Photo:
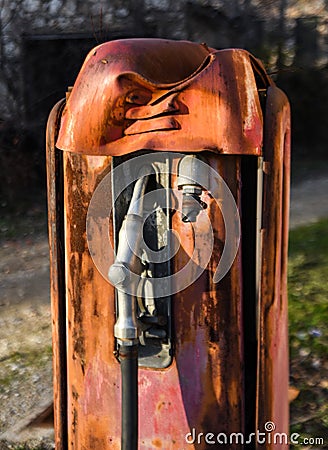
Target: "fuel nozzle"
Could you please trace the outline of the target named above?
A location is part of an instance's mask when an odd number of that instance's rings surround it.
[[[200,211],[207,208],[207,204],[200,199],[202,191],[205,190],[209,183],[208,167],[201,157],[194,155],[188,155],[181,159],[178,168],[178,188],[182,190],[183,194],[182,209],[182,218],[183,222],[195,222]]]

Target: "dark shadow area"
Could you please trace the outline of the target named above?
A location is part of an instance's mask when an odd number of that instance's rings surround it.
[[[114,34],[102,33],[100,37],[91,33],[85,34],[31,35],[24,36],[22,52],[23,56],[22,73],[23,95],[23,124],[18,119],[6,120],[0,120],[0,194],[1,216],[13,217],[23,215],[35,208],[46,209],[46,173],[45,150],[45,136],[47,120],[52,107],[65,96],[68,87],[72,86],[87,55],[91,49],[103,42],[110,40],[129,37],[136,34],[127,32]]]

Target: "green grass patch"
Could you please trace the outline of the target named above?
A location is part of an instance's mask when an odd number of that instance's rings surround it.
[[[328,318],[328,220],[323,220],[315,224],[298,228],[290,232],[289,267],[288,283],[289,287],[289,323],[291,350],[291,358],[296,357],[302,348],[301,355],[305,356],[308,350],[312,356],[320,358],[328,358],[328,337],[326,330]]]
[[[52,349],[51,344],[40,349],[28,349],[25,351],[14,352],[1,360],[0,363],[0,394],[4,392],[9,388],[10,388],[15,381],[23,381],[27,375],[45,367],[52,358]]]
[[[328,336],[327,329],[328,311],[328,218],[311,225],[300,227],[290,232],[289,259],[289,278],[288,282],[289,300],[289,324],[291,371],[291,382],[300,392],[298,397],[291,405],[291,432],[297,432],[303,437],[326,437],[327,441],[328,431]],[[302,445],[290,448],[301,449]]]

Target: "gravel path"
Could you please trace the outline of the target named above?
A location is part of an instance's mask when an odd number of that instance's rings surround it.
[[[0,449],[14,448],[9,445],[8,441],[24,440],[24,419],[31,418],[34,412],[40,409],[40,405],[45,405],[52,397],[51,329],[51,319],[49,295],[49,269],[47,236],[28,237],[18,241],[7,241],[1,246],[0,255],[0,403]],[[38,448],[39,436],[42,436],[43,448],[52,448],[51,431],[35,430],[36,438],[31,441],[31,448]]]
[[[21,240],[5,241],[2,245],[0,251],[0,403],[0,450],[15,448],[7,441],[16,438],[22,440],[17,427],[32,411],[51,400],[52,396],[51,335],[50,322],[48,243],[46,234],[38,236],[27,237]],[[293,186],[291,194],[291,211],[290,222],[291,228],[315,221],[322,217],[328,217],[328,177],[322,176]],[[52,448],[51,434],[42,430],[29,448]],[[37,447],[37,442],[43,442],[43,447]]]
[[[328,176],[319,176],[318,178],[306,180],[303,182],[292,187],[291,192],[291,202],[290,225],[291,229],[297,226],[312,223],[323,217],[328,217]]]

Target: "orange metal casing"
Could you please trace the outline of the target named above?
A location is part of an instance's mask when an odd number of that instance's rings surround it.
[[[205,151],[210,165],[221,174],[231,189],[241,213],[241,160],[244,155],[263,156],[267,164],[264,179],[262,250],[262,285],[260,302],[258,335],[259,349],[257,389],[257,424],[262,429],[266,420],[275,421],[279,433],[288,431],[287,381],[288,377],[286,271],[289,164],[289,108],[287,99],[268,79],[258,63],[246,52],[239,50],[214,51],[194,44],[155,40],[151,44],[144,40],[107,43],[90,53],[61,116],[61,108],[53,111],[48,127],[48,181],[54,339],[56,444],[58,449],[120,448],[120,388],[119,366],[114,354],[114,290],[97,271],[88,252],[86,238],[86,213],[92,193],[110,167],[111,157],[145,148],[152,150]],[[174,297],[174,323],[175,349],[173,364],[166,370],[139,369],[140,419],[140,449],[162,448],[167,449],[194,448],[185,442],[184,436],[194,427],[199,433],[243,432],[245,415],[243,345],[243,283],[240,250],[228,275],[217,285],[211,282],[222,251],[225,232],[222,216],[215,204],[208,197],[208,211],[214,231],[215,248],[208,268],[196,283]],[[152,72],[136,55],[161,54],[164,45],[166,58],[171,58],[163,83],[160,67],[155,80],[150,80]],[[192,244],[189,227],[174,215],[172,227],[179,232],[185,252],[175,257],[176,270],[184,264]],[[263,122],[255,75],[268,90],[265,115],[263,148]],[[187,73],[184,65],[177,73],[172,69],[180,54],[191,59]],[[179,126],[158,131],[158,119],[172,120]],[[108,71],[111,55],[116,62],[114,72]],[[68,151],[62,154],[53,145],[59,131],[57,147]],[[196,448],[208,448],[203,440]],[[135,103],[126,101],[131,92]],[[203,238],[206,243],[208,230],[204,229]],[[127,133],[132,126],[137,134]],[[117,123],[112,122],[111,116],[118,117]],[[243,448],[237,444],[225,448]],[[124,113],[122,121],[116,111]]]
[[[264,157],[267,164],[264,173],[263,210],[261,288],[259,318],[259,351],[258,408],[258,427],[262,429],[266,421],[274,422],[277,432],[283,432],[288,433],[289,413],[289,406],[286,400],[288,396],[289,368],[288,351],[288,310],[287,287],[287,267],[290,181],[290,107],[286,95],[276,87],[269,87],[267,94],[264,145]],[[288,448],[288,444],[282,443],[279,448],[284,449]],[[275,448],[273,445],[262,448]]]
[[[200,151],[207,149],[220,153],[235,154],[261,154],[263,122],[253,68],[259,66],[258,62],[244,50],[211,51],[198,44],[160,40],[135,39],[109,42],[90,52],[77,79],[63,114],[57,145],[60,149],[92,155],[121,155],[145,148],[151,150],[169,150]]]

